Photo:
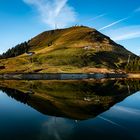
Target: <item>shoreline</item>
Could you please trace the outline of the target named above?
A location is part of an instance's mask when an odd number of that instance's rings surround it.
[[[0,80],[75,80],[92,79],[104,79],[117,78],[115,79],[122,78],[127,78],[136,79],[140,79],[140,73],[132,74],[134,73],[127,73],[129,74],[123,73],[104,73],[106,74],[98,73],[8,73],[6,74],[0,74]]]

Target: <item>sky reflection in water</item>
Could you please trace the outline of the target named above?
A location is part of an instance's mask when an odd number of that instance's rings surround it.
[[[4,92],[0,91],[0,138],[4,140],[32,140],[30,139],[39,140],[89,140],[93,139],[102,140],[104,139],[117,140],[125,139],[138,140],[140,139],[140,132],[139,134],[140,126],[140,92],[136,92],[136,93],[128,97],[121,102],[116,104],[106,111],[98,115],[97,117],[81,121],[77,120],[59,117],[51,116],[44,115],[26,104],[21,103],[12,98],[8,97]]]

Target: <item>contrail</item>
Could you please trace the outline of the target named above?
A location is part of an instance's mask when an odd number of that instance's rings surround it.
[[[87,22],[88,21],[92,21],[105,16],[106,15],[108,14],[105,13],[103,14],[101,14],[97,16],[86,21]]]
[[[125,18],[124,18],[116,21],[110,24],[99,29],[99,31],[100,31],[113,26],[119,23],[128,19],[129,17]]]
[[[103,120],[108,122],[112,124],[123,128],[122,126],[110,120],[99,115],[98,118],[103,119]]]

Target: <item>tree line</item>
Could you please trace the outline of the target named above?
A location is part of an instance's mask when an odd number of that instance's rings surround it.
[[[28,51],[30,47],[28,44],[28,42],[24,42],[24,43],[19,44],[12,48],[7,50],[6,52],[1,55],[0,54],[0,59],[4,59],[8,58],[15,57],[22,54],[26,52],[28,52]]]

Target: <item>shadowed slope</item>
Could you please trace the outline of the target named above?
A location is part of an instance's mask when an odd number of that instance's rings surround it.
[[[95,72],[98,68],[102,69],[106,72],[111,71],[111,69],[116,70],[123,69],[127,62],[129,55],[131,55],[131,58],[138,57],[127,50],[122,46],[117,44],[108,37],[102,34],[96,30],[88,27],[82,26],[78,27],[73,27],[65,29],[60,29],[48,31],[44,32],[30,40],[27,44],[28,48],[28,52],[32,52],[36,53],[32,56],[28,56],[26,53],[15,57],[4,60],[0,60],[0,61],[6,68],[0,70],[1,73],[8,72]],[[39,64],[39,69],[38,67]]]

